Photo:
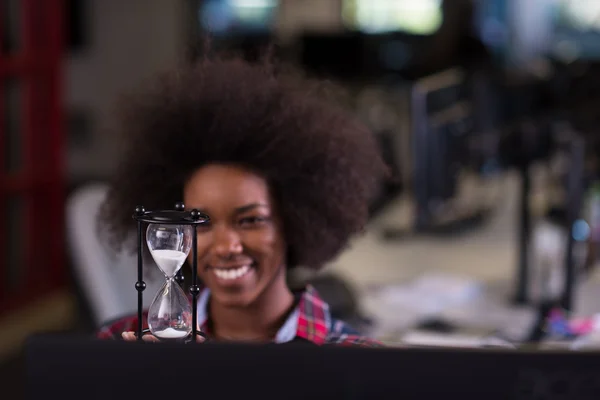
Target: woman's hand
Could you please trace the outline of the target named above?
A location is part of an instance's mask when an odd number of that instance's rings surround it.
[[[132,342],[137,341],[137,338],[135,332],[129,331],[127,332],[123,332],[122,335],[123,340]],[[147,333],[142,336],[142,340],[146,342],[156,343],[161,341],[158,338],[153,335],[149,333]],[[205,342],[206,339],[200,335],[196,335],[196,341],[197,343],[201,343]]]

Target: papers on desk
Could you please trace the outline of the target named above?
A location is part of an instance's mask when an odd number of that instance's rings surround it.
[[[519,342],[527,339],[533,328],[537,320],[537,310],[533,307],[517,307],[509,305],[507,299],[489,298],[484,297],[480,300],[446,310],[438,317],[451,324],[459,326],[468,326],[474,328],[492,329],[498,332],[502,337],[512,341]]]
[[[472,301],[480,295],[482,287],[478,281],[455,276],[440,274],[426,274],[407,284],[379,287],[372,295],[372,301],[376,301],[381,307],[395,309],[398,314],[408,311],[412,314],[417,314],[424,317],[439,313],[448,308]]]
[[[576,339],[572,343],[570,347],[571,350],[579,350],[583,351],[588,350],[592,350],[596,351],[600,350],[600,332],[594,332],[590,334]]]
[[[421,337],[423,340],[444,343],[448,340],[456,340],[457,346],[464,342],[472,346],[475,342],[468,341],[474,336],[469,336],[474,330],[480,332],[477,340],[494,332],[497,337],[513,342],[523,341],[529,336],[536,322],[537,313],[534,307],[516,307],[508,303],[509,295],[503,288],[499,294],[497,288],[489,287],[475,280],[452,275],[438,274],[426,274],[411,282],[401,285],[392,285],[374,288],[364,296],[364,303],[370,314],[374,317],[376,324],[375,333],[378,338],[386,338],[393,341],[401,341],[404,334],[411,331],[424,321],[432,318],[443,321],[457,329],[451,334],[461,334],[447,338],[426,335]],[[417,340],[412,336],[408,336],[408,340]],[[465,337],[465,330],[469,332]]]
[[[482,292],[482,286],[477,281],[456,276],[441,274],[425,274],[417,279],[404,284],[373,287],[364,294],[362,300],[363,307],[375,319],[374,335],[379,338],[388,338],[395,341],[399,340],[400,336],[426,319],[438,315],[449,308],[461,306],[479,298]]]
[[[432,332],[418,330],[409,332],[402,337],[402,342],[406,345],[414,346],[437,347],[468,348],[489,348],[493,347],[508,348],[515,349],[514,345],[499,338],[465,334],[461,333],[443,334]]]

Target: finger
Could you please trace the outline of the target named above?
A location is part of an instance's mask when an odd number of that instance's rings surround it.
[[[147,334],[142,337],[142,339],[146,342],[150,342],[155,343],[160,341],[159,339],[154,336],[150,334]]]
[[[137,339],[134,333],[132,332],[123,332],[122,334],[122,338],[126,341],[134,341]]]
[[[198,343],[202,343],[206,341],[206,339],[202,336],[198,334],[196,337],[196,342]]]

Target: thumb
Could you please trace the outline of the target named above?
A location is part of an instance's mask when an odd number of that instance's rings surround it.
[[[205,337],[201,336],[203,335],[197,334],[196,337],[196,342],[198,343],[202,343],[206,341]]]
[[[143,341],[151,343],[157,343],[161,341],[156,337],[150,334],[147,334],[142,337],[142,339]]]

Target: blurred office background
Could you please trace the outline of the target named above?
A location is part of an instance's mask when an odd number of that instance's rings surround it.
[[[348,105],[375,131],[396,179],[382,186],[368,231],[317,277],[302,273],[290,279],[312,281],[330,302],[335,313],[390,344],[443,342],[445,336],[460,345],[491,334],[515,344],[543,340],[545,319],[550,308],[565,310],[566,315],[590,317],[600,310],[600,288],[595,270],[600,226],[600,193],[596,135],[600,92],[600,1],[570,0],[1,0],[0,5],[0,247],[0,366],[0,380],[9,376],[26,336],[36,332],[55,331],[90,333],[103,322],[135,310],[135,259],[126,254],[113,254],[96,238],[93,218],[112,168],[119,141],[112,131],[117,97],[159,71],[202,55],[204,34],[211,34],[213,47],[238,50],[251,59],[272,42],[277,56],[313,75],[338,82],[352,94]],[[159,283],[151,284],[144,297],[149,304]]]

